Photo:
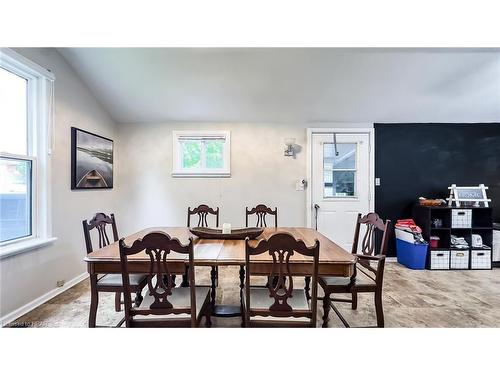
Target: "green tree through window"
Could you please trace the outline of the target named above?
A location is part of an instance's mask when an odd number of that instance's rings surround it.
[[[201,142],[197,141],[186,141],[182,143],[182,162],[183,168],[201,168]]]
[[[223,153],[224,145],[222,141],[218,140],[214,141],[205,141],[206,165],[207,168],[223,168]]]

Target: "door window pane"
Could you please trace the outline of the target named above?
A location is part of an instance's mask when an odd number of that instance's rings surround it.
[[[6,158],[0,158],[0,242],[3,242],[15,239],[29,236],[32,234],[31,221],[31,188],[32,168],[30,160],[25,160]]]
[[[355,171],[333,171],[332,192],[332,196],[341,197],[343,196],[350,197],[354,196],[354,185]]]
[[[338,155],[335,154],[335,149],[334,144],[330,143],[324,143],[324,161],[325,165],[329,165],[331,169],[356,169],[356,144],[338,143],[337,146],[337,151]]]
[[[0,67],[0,135],[0,152],[22,155],[27,155],[27,80]]]
[[[326,143],[323,145],[324,197],[327,198],[350,197],[355,197],[356,165],[357,143],[337,143],[336,150],[334,143]]]

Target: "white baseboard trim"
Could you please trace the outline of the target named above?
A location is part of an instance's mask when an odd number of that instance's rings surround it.
[[[0,326],[4,326],[8,324],[29,312],[39,306],[53,298],[77,284],[82,281],[88,277],[88,273],[85,272],[81,274],[65,283],[64,286],[56,288],[52,290],[30,302],[8,314],[4,316],[0,317]]]

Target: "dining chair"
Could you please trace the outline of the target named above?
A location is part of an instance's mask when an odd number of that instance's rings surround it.
[[[377,327],[384,327],[384,318],[382,300],[382,291],[386,254],[390,230],[391,220],[384,221],[375,213],[370,213],[364,216],[358,214],[351,253],[356,256],[357,260],[354,274],[350,277],[319,277],[319,283],[324,290],[323,305],[324,312],[323,319],[323,327],[328,327],[330,306],[342,322],[346,328],[350,326],[333,302],[345,302],[350,303],[353,310],[357,310],[358,300],[358,293],[373,293],[376,313]],[[362,224],[366,230],[361,243],[361,253],[358,254],[360,232]],[[351,299],[341,298],[331,298],[331,294],[337,294],[340,293],[351,294]],[[380,245],[377,251],[377,241]]]
[[[191,207],[188,207],[187,227],[191,227],[191,215],[197,215],[198,217],[197,227],[209,227],[207,219],[208,215],[215,215],[215,227],[219,227],[219,207],[214,209],[204,204],[202,204],[192,210],[191,211]]]
[[[249,225],[249,215],[257,215],[256,227],[267,227],[266,219],[266,215],[274,216],[274,227],[277,228],[278,226],[278,220],[277,207],[273,210],[269,207],[263,204],[259,204],[250,210],[246,206],[246,219],[245,223],[247,228]],[[304,276],[305,284],[304,288],[308,297],[309,297],[310,286],[311,276]],[[276,276],[272,281],[274,283],[278,282]],[[240,275],[245,271],[240,271]],[[270,280],[267,281],[269,284]]]
[[[277,207],[273,210],[269,207],[263,204],[259,204],[250,210],[246,206],[245,211],[245,226],[249,228],[249,216],[253,215],[257,215],[256,227],[267,227],[266,216],[269,215],[274,216],[274,226],[276,229],[278,225],[277,216],[278,218],[277,211]],[[244,283],[243,276],[245,271],[244,266],[240,266],[240,287],[242,288]],[[277,280],[277,276],[271,281],[276,285]],[[268,278],[266,286],[271,282]]]
[[[210,287],[197,287],[195,283],[195,274],[193,250],[193,239],[190,237],[188,245],[182,245],[178,239],[172,238],[167,234],[162,232],[152,232],[137,240],[131,245],[127,246],[124,239],[119,240],[120,260],[125,299],[125,327],[198,327],[203,317],[207,318],[205,322],[207,327],[211,326]],[[131,299],[132,290],[130,281],[132,276],[129,271],[130,257],[144,250],[150,259],[150,269],[146,277],[147,281],[148,292],[139,306],[132,306]],[[172,276],[176,266],[184,266],[185,259],[182,255],[187,255],[189,266],[188,270],[189,282],[189,287],[174,287]]]
[[[246,219],[245,223],[247,228],[249,225],[249,215],[256,215],[257,217],[256,227],[267,227],[266,219],[266,215],[274,216],[274,226],[276,227],[278,226],[277,219],[277,207],[273,210],[265,205],[263,204],[259,204],[250,210],[246,206]]]
[[[91,289],[91,301],[89,319],[89,327],[95,326],[96,317],[98,306],[98,292],[115,292],[115,309],[118,313],[121,309],[121,295],[123,291],[122,277],[118,274],[106,274],[91,276],[91,283],[93,286]],[[91,253],[93,249],[91,234],[93,230],[97,231],[98,237],[98,244],[99,248],[109,245],[110,241],[106,228],[109,224],[112,230],[113,242],[118,242],[118,234],[116,220],[114,214],[107,215],[103,213],[96,213],[90,221],[84,220],[82,221],[87,254]],[[146,275],[134,275],[130,282],[132,291],[136,294],[135,302],[138,306],[142,300],[141,290],[146,286]]]
[[[191,215],[198,215],[197,227],[209,227],[208,220],[207,220],[209,215],[215,215],[215,227],[219,227],[219,207],[214,209],[205,204],[201,204],[191,210],[191,207],[188,207],[187,222],[187,228],[191,227]],[[211,295],[212,297],[212,303],[215,304],[215,287],[218,286],[218,266],[211,266],[211,279],[213,286]],[[187,275],[188,270],[186,265],[186,271],[183,277],[183,281],[181,286],[188,286],[189,284]]]
[[[245,256],[246,272],[245,287],[241,297],[245,327],[315,327],[317,311],[317,286],[319,255],[319,241],[315,240],[315,245],[308,248],[302,240],[297,240],[291,235],[287,233],[276,233],[267,239],[259,241],[256,245],[252,246],[249,239],[245,239]],[[251,275],[263,275],[259,268],[262,264],[262,257],[265,252],[267,257],[272,259],[272,266],[268,275],[270,279],[278,277],[277,283],[264,286],[250,286],[250,279]],[[305,275],[312,275],[312,295],[309,301],[303,289],[294,289],[293,276]],[[290,260],[296,253],[311,261],[309,266],[299,271],[293,268]]]

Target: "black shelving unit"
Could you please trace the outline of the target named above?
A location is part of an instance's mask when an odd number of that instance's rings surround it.
[[[429,245],[429,252],[427,258],[427,268],[432,269],[431,264],[431,260],[433,253],[443,257],[449,256],[450,268],[439,268],[442,269],[491,269],[492,261],[493,237],[493,223],[492,208],[482,207],[452,207],[444,206],[432,207],[422,206],[418,204],[413,207],[413,218],[416,224],[421,227],[424,239],[430,243],[430,236],[439,236],[439,248],[431,248]],[[466,228],[454,228],[452,222],[453,210],[471,210],[472,215],[471,220],[470,227]],[[452,252],[462,252],[461,256],[468,256],[468,261],[467,266],[452,268],[451,264]],[[469,249],[457,249],[451,247],[451,234],[460,237],[464,237],[470,247]],[[491,249],[477,248],[472,248],[472,234],[480,234],[483,244]],[[489,266],[481,267],[477,261],[481,257],[489,257]],[[434,219],[440,219],[442,224],[439,228],[434,225]]]

